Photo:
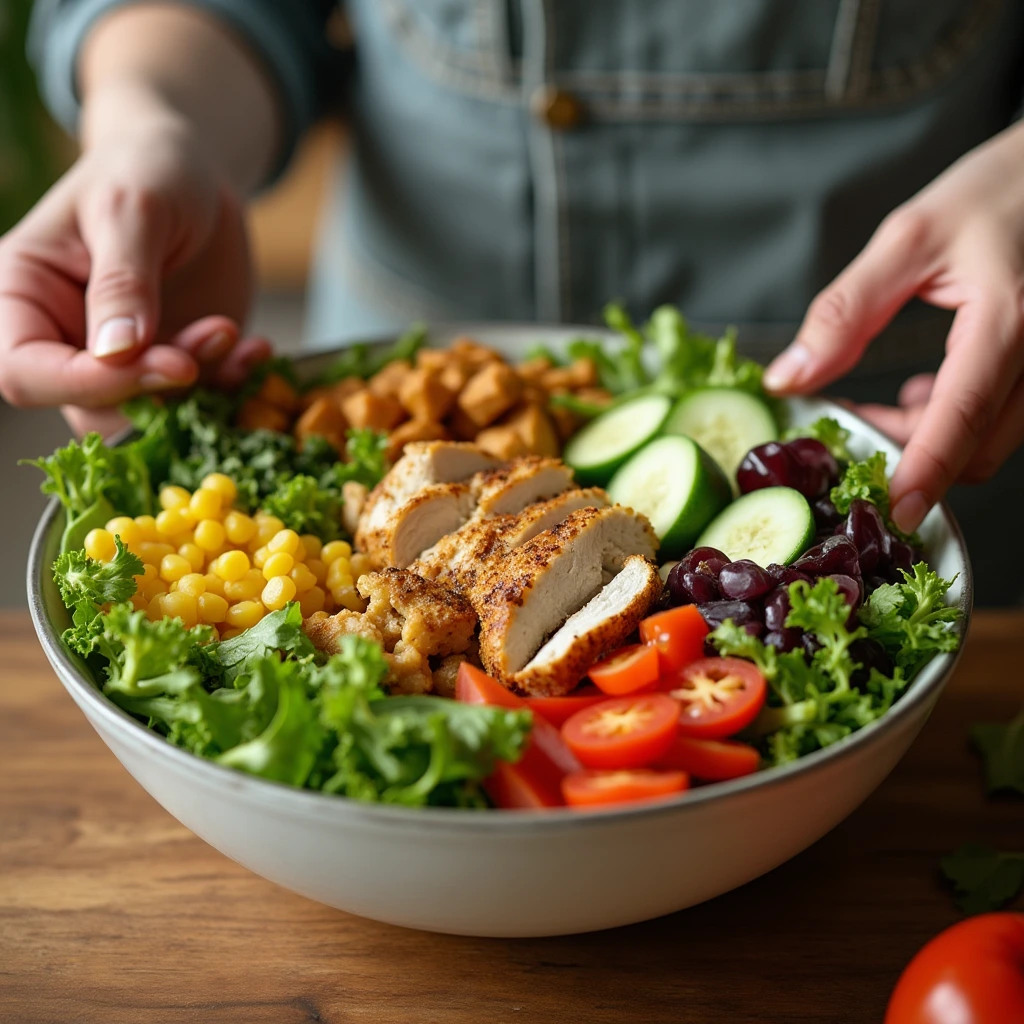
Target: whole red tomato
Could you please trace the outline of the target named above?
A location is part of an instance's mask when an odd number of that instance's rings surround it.
[[[1024,913],[993,913],[970,918],[944,931],[921,949],[903,972],[892,995],[884,1024],[1010,1024],[1024,1020]]]

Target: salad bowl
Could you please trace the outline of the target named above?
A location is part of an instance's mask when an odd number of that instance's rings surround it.
[[[628,924],[684,909],[757,878],[810,846],[857,808],[896,765],[926,721],[956,663],[957,653],[938,654],[918,673],[904,695],[882,718],[831,746],[786,765],[656,802],[585,812],[565,808],[542,811],[490,812],[368,804],[266,781],[191,755],[144,727],[101,694],[82,661],[60,642],[70,619],[49,572],[59,548],[64,512],[54,499],[42,514],[28,560],[28,595],[34,625],[48,659],[74,701],[125,768],[170,814],[215,848],[256,873],[291,890],[344,911],[401,926],[466,935],[506,937],[576,933]],[[956,577],[948,597],[963,612],[957,630],[966,632],[972,601],[971,570],[961,533],[946,506],[931,511],[921,531],[930,565],[944,578]],[[601,334],[591,328],[462,324],[432,330],[432,344],[440,345],[467,334],[515,359],[539,341],[557,348],[575,336]],[[900,452],[891,441],[847,410],[821,399],[789,401],[789,420],[798,426],[831,415],[851,432],[850,448],[859,459],[879,449],[894,463]],[[297,361],[299,373],[315,375],[332,356],[324,352]]]

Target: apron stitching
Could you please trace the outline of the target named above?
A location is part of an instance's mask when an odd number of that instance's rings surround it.
[[[880,10],[880,0],[862,0],[860,14],[855,32],[853,49],[850,60],[850,71],[847,86],[847,95],[851,101],[855,102],[863,98],[870,88],[872,77],[872,64],[875,48]]]
[[[824,86],[825,95],[829,100],[838,101],[847,95],[850,80],[852,55],[862,13],[862,0],[840,0],[837,11]]]

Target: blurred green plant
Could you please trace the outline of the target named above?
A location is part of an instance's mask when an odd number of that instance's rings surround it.
[[[32,0],[0,0],[0,235],[12,227],[55,179],[66,159],[59,142],[58,133],[49,119],[39,99],[33,74],[25,55],[25,41]]]

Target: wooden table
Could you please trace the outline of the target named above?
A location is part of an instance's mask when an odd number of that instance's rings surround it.
[[[229,861],[186,831],[145,794],[95,736],[47,666],[24,613],[0,614],[0,1022],[128,1024],[197,1021],[207,1024],[261,1024],[386,1022],[572,1022],[617,1023],[878,1022],[899,969],[925,940],[959,916],[938,876],[938,857],[966,840],[1021,847],[1021,804],[984,798],[979,767],[965,740],[968,722],[1011,717],[1023,700],[1024,614],[978,614],[960,669],[928,725],[903,763],[860,810],[812,849],[769,875],[710,903],[649,923],[598,934],[532,941],[478,940],[417,933],[351,917],[286,892]]]

